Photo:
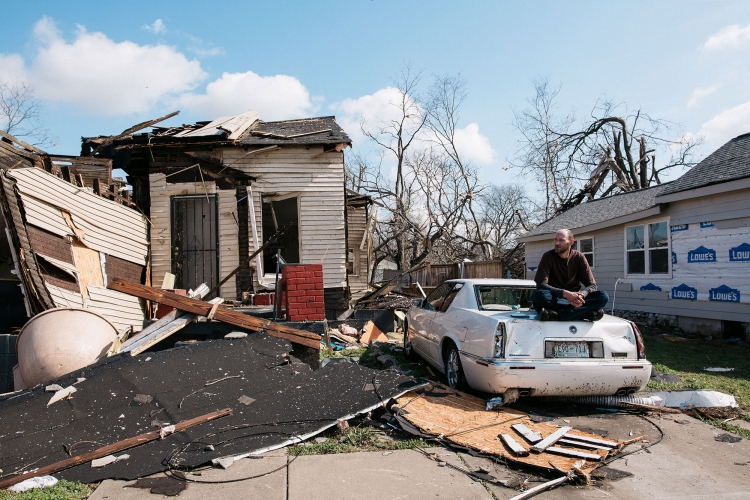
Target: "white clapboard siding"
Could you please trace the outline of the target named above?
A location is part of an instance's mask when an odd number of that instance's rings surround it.
[[[142,265],[145,263],[148,250],[147,221],[145,217],[134,210],[97,195],[86,189],[75,186],[43,170],[35,168],[9,170],[8,175],[15,179],[27,216],[27,223],[37,226],[61,236],[70,235],[72,231],[62,217],[61,209],[70,213],[74,224],[85,232],[85,236],[83,243],[95,250]]]
[[[83,308],[83,298],[81,294],[77,292],[74,292],[55,286],[45,280],[45,285],[51,296],[56,307],[62,307]]]
[[[219,220],[219,244],[220,248],[219,253],[220,257],[219,274],[219,278],[222,279],[234,270],[239,264],[237,201],[235,190],[218,190]],[[220,294],[222,297],[232,299],[237,296],[235,276],[233,276],[221,287]],[[246,203],[245,199],[242,203]]]
[[[215,183],[207,181],[205,186],[201,183],[190,183],[168,184],[164,175],[160,173],[149,174],[151,207],[150,217],[152,225],[151,236],[151,256],[152,282],[155,287],[161,287],[165,273],[172,271],[171,226],[171,197],[179,195],[212,194],[217,192]],[[221,250],[218,257],[222,258]]]
[[[300,226],[300,263],[323,264],[325,288],[346,287],[346,250],[344,208],[344,170],[342,153],[323,153],[323,146],[284,146],[280,149],[243,157],[246,153],[242,148],[227,148],[222,151],[224,163],[255,177],[252,186],[255,217],[258,230],[262,234],[262,212],[261,195],[281,195],[295,193],[299,194]],[[255,250],[250,229],[248,228],[250,253]],[[272,235],[258,234],[259,245]]]
[[[98,286],[89,285],[87,289],[89,293],[89,299],[86,300],[86,307],[100,314],[108,319],[121,331],[125,328],[132,326],[134,331],[139,331],[143,328],[144,314],[139,299],[133,296]]]

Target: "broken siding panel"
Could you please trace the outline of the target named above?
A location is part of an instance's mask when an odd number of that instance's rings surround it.
[[[247,152],[240,148],[228,148],[223,150],[224,163],[255,177],[252,187],[256,223],[259,233],[262,227],[261,194],[276,194],[299,193],[300,223],[300,263],[322,263],[324,270],[324,288],[346,287],[346,251],[344,211],[344,178],[343,157],[342,153],[323,153],[322,146],[309,148],[286,146],[276,150],[243,157]],[[272,235],[259,234],[259,245]],[[250,252],[254,251],[251,235]]]
[[[77,213],[93,225],[108,226],[113,219],[118,221],[118,229],[126,234],[132,241],[147,242],[147,231],[144,217],[133,210],[103,197],[96,195],[90,190],[73,185],[41,169],[17,169],[7,174],[17,180],[17,187],[22,194],[27,194],[42,199],[55,201],[59,207],[73,214]]]
[[[134,331],[139,331],[143,328],[144,314],[139,299],[133,296],[102,287],[90,285],[87,287],[89,294],[89,298],[86,302],[86,307],[104,316],[108,319],[116,326],[119,331],[132,326]]]
[[[237,203],[236,192],[233,188],[232,190],[218,190],[219,218],[219,244],[220,248],[219,253],[220,262],[219,267],[219,280],[230,274],[239,265],[238,230]],[[227,299],[231,299],[236,298],[236,276],[233,276],[221,287],[220,296]],[[246,203],[245,199],[242,203]]]
[[[69,212],[74,224],[84,231],[86,235],[84,243],[91,248],[143,265],[148,251],[147,229],[145,217],[132,210],[62,180],[40,169],[31,168],[15,170],[7,174],[14,179],[27,215],[28,223],[62,236],[70,235],[74,232],[69,228],[62,217],[61,210]]]
[[[166,272],[172,272],[171,224],[171,197],[179,195],[194,195],[205,194],[204,188],[201,183],[188,183],[168,184],[164,174],[152,172],[149,176],[150,187],[151,209],[150,217],[152,225],[151,234],[151,278],[154,287],[160,288]],[[215,183],[207,181],[205,186],[208,193],[213,194],[217,192]]]
[[[83,308],[83,297],[80,293],[67,290],[56,286],[46,281],[44,281],[45,286],[53,300],[55,307],[66,307]]]

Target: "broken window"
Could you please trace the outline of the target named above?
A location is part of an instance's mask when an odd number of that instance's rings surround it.
[[[652,223],[626,227],[626,274],[669,274],[669,242],[668,225],[666,221]]]
[[[299,199],[296,195],[282,199],[278,197],[270,198],[264,197],[262,207],[262,231],[264,239],[268,239],[280,229],[289,223],[293,224],[275,242],[265,249],[263,266],[264,272],[273,273],[276,268],[276,255],[278,250],[286,263],[300,263],[299,238]]]
[[[352,275],[357,275],[359,274],[358,270],[359,268],[357,256],[358,256],[354,249],[349,248],[347,254],[347,274]]]
[[[579,251],[584,255],[588,262],[589,265],[593,270],[594,266],[594,237],[589,237],[587,238],[582,238],[573,242],[572,248]]]

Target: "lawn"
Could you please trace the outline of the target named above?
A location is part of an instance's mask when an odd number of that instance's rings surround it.
[[[61,480],[56,485],[42,489],[34,489],[19,493],[13,493],[6,490],[0,490],[0,500],[77,500],[87,498],[93,490],[90,486],[86,484]]]

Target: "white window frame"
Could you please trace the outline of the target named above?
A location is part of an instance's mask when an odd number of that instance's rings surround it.
[[[623,249],[624,253],[623,268],[624,275],[629,278],[636,278],[640,277],[649,278],[672,278],[672,261],[671,238],[671,227],[669,219],[658,218],[660,219],[647,220],[632,224],[625,225],[623,229]],[[649,245],[648,225],[653,224],[663,223],[662,222],[666,224],[667,230],[667,251],[668,273],[651,273],[650,250],[654,250]],[[644,247],[642,250],[644,252],[644,274],[636,274],[628,273],[628,253],[639,250],[628,250],[627,245],[627,228],[643,226],[644,230]]]
[[[594,264],[589,266],[594,271],[597,262],[596,253],[595,238],[592,234],[578,238],[577,236],[573,244],[573,249],[578,251],[585,255],[591,253]],[[592,242],[592,252],[584,252],[580,250],[580,246],[579,242],[583,240],[588,240],[589,238]]]

